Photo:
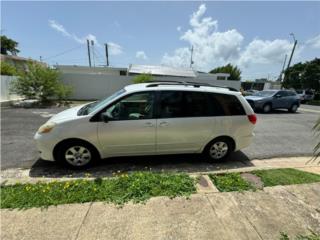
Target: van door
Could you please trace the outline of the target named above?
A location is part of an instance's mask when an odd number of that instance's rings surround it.
[[[169,153],[188,153],[197,152],[207,140],[212,133],[214,126],[214,118],[208,116],[208,103],[206,93],[201,92],[183,91],[160,91],[157,109],[158,113],[156,138],[157,152],[162,154]]]
[[[98,122],[98,127],[97,131],[99,142],[102,147],[104,156],[118,156],[148,154],[155,154],[155,147],[156,121],[154,117],[154,102],[155,97],[154,92],[150,91],[151,92],[142,92],[136,93],[126,96],[110,106],[101,114],[105,113],[109,118],[108,122]]]

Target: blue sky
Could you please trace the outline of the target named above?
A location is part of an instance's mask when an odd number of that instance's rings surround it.
[[[88,65],[85,39],[89,38],[95,40],[95,65],[105,64],[103,43],[110,43],[110,63],[114,66],[128,66],[128,64],[160,64],[183,67],[188,67],[190,60],[190,46],[194,45],[194,69],[205,71],[230,62],[239,65],[243,73],[243,79],[251,79],[263,77],[275,78],[280,72],[285,54],[290,54],[292,46],[292,39],[289,35],[292,31],[299,42],[293,62],[310,60],[316,57],[320,57],[320,2],[2,2],[1,32],[19,42],[20,56],[37,59],[41,56],[49,64]],[[54,56],[68,50],[65,54]]]

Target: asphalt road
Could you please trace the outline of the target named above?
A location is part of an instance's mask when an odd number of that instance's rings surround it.
[[[294,114],[283,111],[275,111],[269,114],[258,114],[258,121],[255,130],[256,135],[252,144],[241,152],[231,155],[231,160],[246,161],[253,159],[264,159],[274,157],[311,155],[315,141],[311,130],[317,119],[320,115],[320,107],[314,106],[302,105],[298,112]],[[62,108],[39,109],[5,108],[1,108],[1,169],[16,168],[38,168],[57,169],[56,164],[39,160],[37,151],[32,137],[40,125],[47,121],[48,118],[54,114],[63,110]],[[174,168],[178,170],[181,165],[184,169],[193,168],[199,168],[199,170],[210,167],[210,163],[204,161],[206,160],[199,160],[199,156],[183,155],[182,156],[140,157],[104,160],[104,168],[112,169],[110,168],[118,169],[120,163],[122,169],[139,169],[147,167],[157,167]]]

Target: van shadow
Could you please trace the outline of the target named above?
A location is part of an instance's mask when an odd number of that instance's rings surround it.
[[[243,152],[239,151],[231,154],[227,159],[222,162],[214,162],[206,159],[202,156],[198,154],[169,155],[153,156],[125,157],[121,157],[104,159],[92,167],[84,170],[79,170],[69,169],[54,162],[50,162],[39,159],[31,168],[29,174],[30,177],[60,178],[63,177],[74,178],[89,177],[109,177],[115,174],[127,173],[139,171],[166,172],[179,172],[194,173],[214,171],[219,170],[236,169],[253,166],[252,165],[248,157]]]

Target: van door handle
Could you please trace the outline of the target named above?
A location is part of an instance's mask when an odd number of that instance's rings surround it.
[[[161,127],[168,126],[170,124],[168,122],[164,121],[162,122],[160,122],[159,125]]]
[[[145,125],[147,127],[153,127],[154,126],[152,122],[146,122]]]

